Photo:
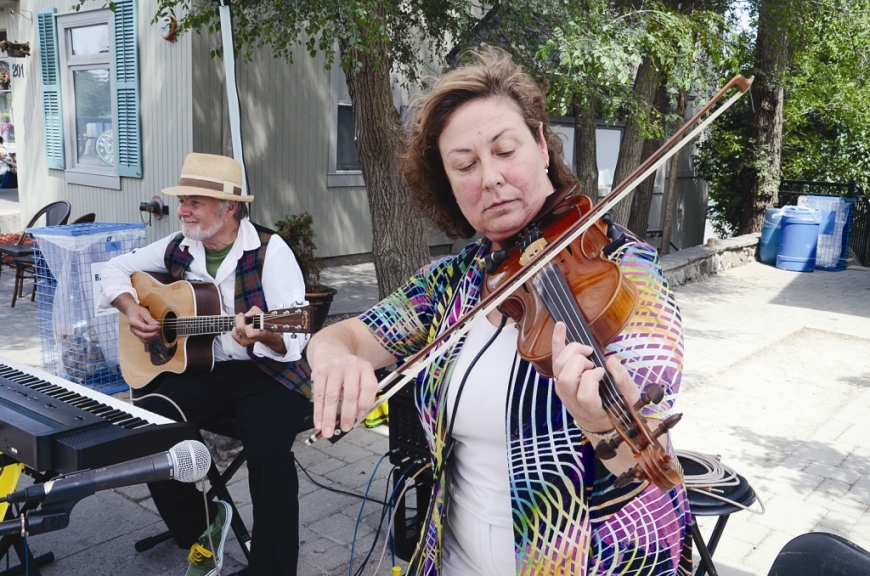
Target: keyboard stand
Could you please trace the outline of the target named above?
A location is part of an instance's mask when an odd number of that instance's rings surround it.
[[[8,506],[5,515],[4,522],[0,523],[0,561],[14,550],[18,556],[19,564],[1,572],[0,576],[12,576],[25,573],[29,576],[42,576],[38,567],[55,561],[53,552],[48,552],[37,556],[33,555],[29,545],[25,545],[25,540],[20,531],[21,516],[29,513],[28,522],[31,531],[36,534],[67,526],[69,520],[68,511],[31,513],[39,507],[39,503],[29,503],[21,506],[17,515],[13,511],[13,505]],[[36,483],[44,482],[50,479],[48,475],[36,473],[25,467],[25,473],[33,477]],[[5,455],[0,455],[0,465],[12,464],[14,460]],[[51,528],[53,523],[59,528]],[[37,525],[46,520],[43,526]]]
[[[19,558],[19,565],[11,567],[7,570],[0,572],[0,576],[13,576],[25,573],[25,565],[27,568],[27,574],[30,576],[42,576],[38,567],[55,561],[53,552],[48,552],[36,557],[34,557],[29,547],[24,545],[24,539],[19,535],[13,536],[5,536],[0,539],[0,560],[10,552],[10,548],[14,548]]]
[[[25,545],[25,541],[20,532],[16,534],[8,534],[0,537],[0,561],[14,549],[19,559],[19,565],[13,566],[7,570],[0,572],[0,576],[12,576],[25,573],[25,567],[27,567],[26,573],[30,576],[42,576],[38,567],[53,562],[55,557],[52,551],[34,557],[29,545]],[[10,507],[6,515],[8,521],[19,522],[20,516],[12,516]],[[24,514],[37,506],[28,504],[22,507],[20,513]],[[68,515],[64,514],[68,522]]]

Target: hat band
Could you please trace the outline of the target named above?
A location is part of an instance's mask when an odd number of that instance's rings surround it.
[[[241,196],[241,187],[232,184],[228,182],[222,183],[202,179],[187,177],[181,177],[179,180],[179,186],[184,186],[197,187],[220,192],[230,193],[234,195]]]

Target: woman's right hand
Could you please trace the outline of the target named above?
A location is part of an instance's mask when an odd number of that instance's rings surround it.
[[[396,362],[396,358],[377,341],[367,327],[356,317],[323,328],[313,336],[306,349],[306,354],[312,370],[314,410],[313,414],[314,426],[323,437],[330,438],[334,434],[337,422],[343,432],[349,431],[357,421],[363,419],[373,406],[378,388],[378,382],[373,370]]]
[[[317,365],[313,370],[314,427],[320,431],[323,437],[330,438],[334,433],[337,422],[344,433],[351,430],[356,421],[365,417],[374,403],[378,384],[372,363],[351,354],[343,356],[335,357]]]

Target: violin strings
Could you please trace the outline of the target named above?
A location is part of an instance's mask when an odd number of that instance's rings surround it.
[[[610,374],[606,370],[606,362],[594,339],[593,335],[574,298],[560,270],[554,267],[549,274],[545,274],[545,279],[551,284],[554,297],[559,299],[562,320],[566,323],[571,341],[589,344],[593,347],[593,363],[597,366],[605,367],[605,375],[599,391],[603,401],[603,408],[621,425],[627,429],[631,424],[624,410],[617,409],[622,403],[622,397],[617,390]]]
[[[565,321],[571,341],[590,344],[593,348],[593,362],[598,366],[605,367],[605,374],[600,391],[604,401],[604,409],[613,416],[616,421],[628,428],[629,423],[626,413],[624,401],[609,373],[606,369],[606,362],[575,300],[560,269],[553,264],[541,270],[536,281],[550,289],[542,297],[549,295],[552,299],[551,304],[558,310],[551,310],[551,314],[555,312],[562,317],[555,319]],[[618,410],[617,406],[622,406],[623,410]]]
[[[605,410],[615,417],[624,427],[629,427],[629,420],[626,416],[624,410],[616,410],[621,403],[622,398],[610,374],[606,369],[606,361],[595,341],[591,329],[583,316],[571,292],[566,285],[558,286],[558,293],[562,299],[566,324],[573,333],[572,341],[590,344],[593,348],[593,363],[597,366],[605,367],[605,374],[599,390],[602,396]]]

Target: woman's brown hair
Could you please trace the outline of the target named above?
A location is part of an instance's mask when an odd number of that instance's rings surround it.
[[[549,154],[549,177],[555,189],[576,183],[575,177],[562,158],[562,142],[556,133],[551,130],[546,110],[545,95],[533,79],[502,50],[491,48],[481,52],[471,52],[474,61],[444,74],[437,80],[431,92],[415,101],[411,128],[407,136],[405,151],[399,155],[399,165],[417,207],[430,223],[451,238],[469,238],[476,232],[462,213],[455,199],[443,165],[438,143],[441,134],[455,111],[464,104],[475,100],[497,97],[507,98],[516,104],[534,138],[543,131]]]

